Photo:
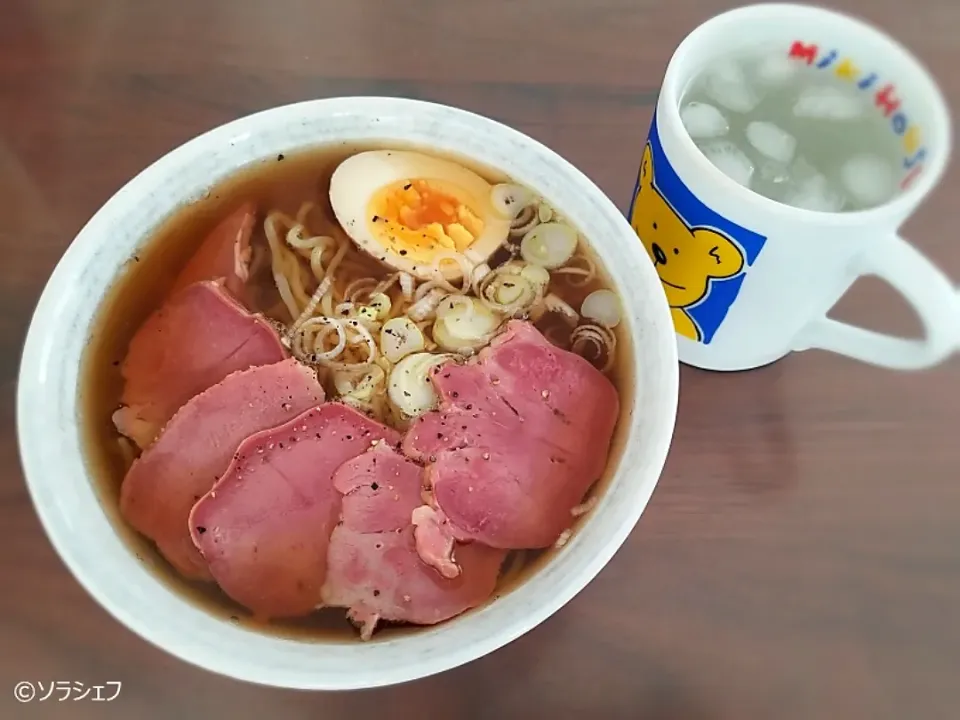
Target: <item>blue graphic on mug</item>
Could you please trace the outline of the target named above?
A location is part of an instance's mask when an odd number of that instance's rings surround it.
[[[684,185],[669,163],[661,147],[655,114],[645,149],[629,214],[630,222],[654,264],[666,294],[677,333],[704,344],[711,342],[739,293],[749,267],[753,265],[766,241],[765,237],[733,223],[706,206]]]

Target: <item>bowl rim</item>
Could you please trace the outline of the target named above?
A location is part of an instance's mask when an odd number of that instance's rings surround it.
[[[579,593],[611,559],[636,525],[656,486],[670,449],[677,412],[679,373],[673,324],[656,274],[625,217],[588,177],[543,144],[494,120],[458,108],[405,98],[342,97],[301,102],[260,111],[214,128],[173,149],[131,179],[96,211],[58,261],[34,310],[21,357],[17,395],[17,435],[22,466],[30,496],[48,538],[71,573],[95,601],[123,625],[162,650],[200,668],[250,683],[298,689],[343,690],[379,687],[431,676],[485,656],[538,626]],[[592,516],[550,562],[514,591],[458,618],[410,635],[366,643],[309,642],[250,631],[204,611],[170,588],[136,558],[107,515],[84,460],[77,417],[79,358],[105,293],[134,252],[169,215],[242,167],[283,153],[339,142],[361,142],[378,138],[464,155],[532,187],[586,233],[618,286],[632,290],[624,302],[635,359],[650,362],[634,389],[633,407],[620,418],[630,424],[618,466]],[[54,338],[56,328],[80,330]]]

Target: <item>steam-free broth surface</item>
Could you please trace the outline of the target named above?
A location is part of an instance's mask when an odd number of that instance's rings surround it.
[[[340,609],[323,609],[303,618],[258,622],[219,589],[217,583],[184,581],[155,549],[154,544],[131,528],[118,511],[120,487],[131,460],[132,443],[122,441],[110,417],[118,407],[124,383],[119,370],[131,339],[147,317],[162,304],[179,273],[200,244],[225,216],[246,201],[255,202],[258,211],[251,244],[262,251],[266,246],[263,217],[276,209],[294,218],[306,200],[318,204],[314,212],[328,231],[334,220],[327,193],[332,172],[348,157],[373,147],[339,146],[277,156],[258,163],[215,186],[203,200],[177,210],[131,258],[103,302],[81,369],[80,397],[83,416],[81,420],[90,470],[103,504],[116,529],[144,565],[172,588],[214,615],[261,631],[327,641],[355,641],[355,632]],[[621,419],[614,434],[605,475],[591,493],[599,495],[616,466],[623,444],[624,421],[633,408],[632,359],[625,321],[616,326],[616,356],[609,373],[619,395]],[[506,558],[492,602],[531,576],[559,550],[515,550]],[[255,288],[256,310],[282,321],[283,308],[267,262],[251,273],[250,284]],[[581,288],[560,281],[550,285],[574,309],[593,291],[611,286],[596,256],[581,242],[579,250],[597,264],[597,276]],[[391,271],[352,245],[344,259],[379,279]],[[387,624],[374,635],[374,639],[392,638],[397,632],[424,631],[429,627]],[[455,159],[494,183],[506,179],[459,157]],[[491,260],[491,265],[510,257],[499,250]],[[559,323],[545,321],[547,329]],[[577,518],[574,528],[585,518]]]

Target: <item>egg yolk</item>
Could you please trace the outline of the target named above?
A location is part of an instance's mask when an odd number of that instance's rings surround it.
[[[429,262],[437,252],[464,252],[483,232],[484,222],[457,195],[456,191],[440,182],[420,179],[399,182],[382,188],[373,196],[369,205],[369,217],[373,233],[382,246],[411,260]]]

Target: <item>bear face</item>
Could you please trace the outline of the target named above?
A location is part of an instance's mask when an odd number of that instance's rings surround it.
[[[660,193],[655,185],[652,153],[649,142],[645,148],[641,164],[638,190],[631,219],[631,224],[647,251],[658,273],[670,306],[674,308],[684,308],[695,304],[707,295],[711,279],[720,279],[734,276],[743,270],[744,259],[740,248],[724,235],[710,228],[690,228]]]

